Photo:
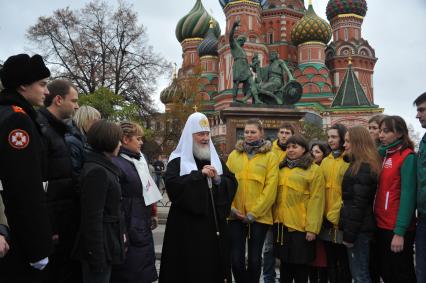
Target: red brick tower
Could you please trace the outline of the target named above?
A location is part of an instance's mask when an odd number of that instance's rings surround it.
[[[233,61],[230,48],[228,36],[233,25],[236,20],[240,20],[240,26],[236,31],[235,36],[244,35],[247,39],[244,46],[249,63],[256,52],[258,53],[261,60],[265,65],[268,51],[265,45],[262,33],[262,20],[261,13],[262,9],[261,4],[255,1],[238,0],[240,1],[230,1],[229,3],[225,3],[224,10],[226,17],[226,25],[225,36],[220,39],[219,46],[219,79],[218,92],[226,91],[222,93],[217,99],[218,104],[216,108],[226,107],[232,101],[231,92],[233,83],[232,72],[232,67]]]
[[[369,44],[367,40],[363,39],[362,34],[362,23],[367,11],[367,4],[365,0],[329,0],[327,7],[327,17],[331,23],[333,34],[333,41],[326,50],[326,63],[330,70],[334,93],[340,87],[347,69],[347,57],[352,56],[352,67],[355,74],[360,82],[365,93],[370,102],[374,103],[373,82],[373,77],[374,67],[377,60],[374,49]]]

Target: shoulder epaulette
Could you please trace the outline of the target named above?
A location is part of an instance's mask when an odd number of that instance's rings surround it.
[[[24,111],[24,109],[18,106],[12,105],[13,112],[18,113],[28,114]]]

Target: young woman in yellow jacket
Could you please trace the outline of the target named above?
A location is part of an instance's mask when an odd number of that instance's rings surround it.
[[[305,138],[299,135],[296,135],[289,138],[287,145],[287,156],[280,164],[277,198],[276,202],[273,208],[274,224],[274,252],[276,256],[281,262],[280,270],[281,274],[281,283],[290,283],[294,281],[297,283],[307,283],[310,267],[310,263],[315,259],[315,240],[320,231],[322,222],[322,217],[324,210],[324,179],[319,167],[314,161],[310,153],[308,143]]]
[[[232,204],[231,213],[229,220],[229,226],[231,245],[231,254],[232,272],[237,283],[258,283],[261,273],[262,249],[267,230],[273,224],[272,215],[272,206],[276,198],[276,194],[278,175],[278,160],[275,154],[271,150],[271,143],[263,139],[263,129],[261,121],[257,119],[250,119],[245,123],[244,134],[244,140],[238,142],[235,149],[228,158],[227,165],[231,172],[233,172],[238,182],[238,188]],[[245,258],[246,242],[247,240],[248,252],[247,268]]]
[[[320,167],[325,179],[325,207],[323,228],[319,236],[324,242],[327,258],[327,266],[329,279],[330,283],[350,283],[352,282],[346,249],[342,242],[342,231],[338,230],[339,221],[342,204],[342,183],[343,177],[349,166],[349,163],[345,162],[343,158],[344,146],[344,141],[347,130],[345,126],[341,124],[335,124],[329,128],[327,132],[328,140],[328,144],[332,152],[322,161]]]

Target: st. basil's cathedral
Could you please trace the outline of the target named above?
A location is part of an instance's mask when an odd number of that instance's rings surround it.
[[[222,124],[219,113],[232,104],[232,67],[233,61],[228,36],[234,22],[240,20],[240,26],[235,35],[243,35],[247,38],[244,47],[249,63],[256,54],[260,60],[262,66],[267,66],[269,54],[274,51],[278,52],[279,58],[285,61],[297,80],[303,86],[303,95],[295,107],[308,113],[304,118],[325,128],[336,123],[342,123],[348,126],[355,125],[366,125],[370,117],[383,112],[383,108],[374,104],[373,72],[376,61],[375,51],[362,36],[362,24],[367,12],[367,4],[365,0],[329,0],[326,10],[328,22],[317,15],[310,0],[306,10],[304,0],[219,0],[226,18],[226,27],[223,35],[217,22],[205,9],[201,0],[196,0],[194,7],[177,24],[175,34],[182,47],[182,64],[169,86],[161,92],[160,99],[166,106],[166,113],[181,92],[179,88],[179,81],[194,74],[194,70],[200,69],[201,83],[199,93],[202,98],[202,108],[217,128]],[[227,129],[212,132],[218,134]]]

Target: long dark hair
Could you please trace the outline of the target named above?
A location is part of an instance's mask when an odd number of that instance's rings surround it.
[[[345,140],[344,142],[346,131],[347,133],[347,128],[342,124],[334,124],[334,125],[327,129],[327,131],[332,130],[337,130],[340,140],[340,149],[341,149],[345,148],[343,147]]]
[[[409,138],[408,128],[405,121],[402,117],[395,115],[391,115],[393,116],[386,116],[381,122],[379,126],[381,128],[383,124],[389,131],[396,133],[401,134],[402,147],[401,150],[406,149],[404,148],[409,148],[414,150],[414,145],[413,141]]]

